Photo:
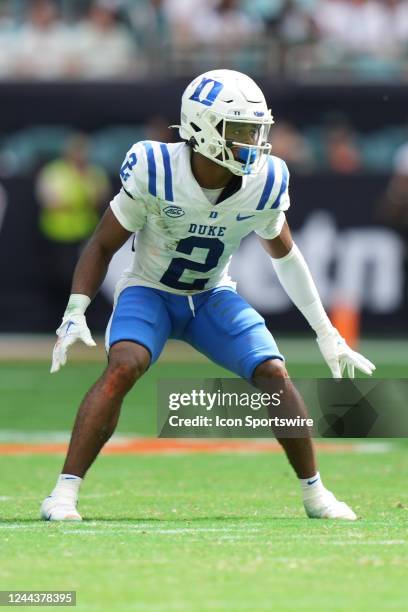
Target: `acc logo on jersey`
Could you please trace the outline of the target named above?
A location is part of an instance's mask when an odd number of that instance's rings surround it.
[[[175,205],[171,205],[163,209],[166,215],[172,218],[182,217],[185,213],[185,211],[180,207]]]

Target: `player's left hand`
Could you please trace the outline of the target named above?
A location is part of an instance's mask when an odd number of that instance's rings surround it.
[[[333,326],[332,330],[317,338],[317,343],[322,354],[331,371],[333,378],[342,378],[347,367],[347,373],[350,378],[354,378],[355,374],[355,368],[368,375],[372,375],[373,371],[376,369],[374,364],[367,359],[362,355],[352,350],[341,336]]]

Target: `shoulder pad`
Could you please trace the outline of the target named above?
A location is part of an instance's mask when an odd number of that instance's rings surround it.
[[[170,201],[174,201],[173,190],[172,162],[171,160],[170,147],[166,144],[147,140],[136,143],[128,152],[120,171],[120,175],[124,189],[132,197],[144,197],[148,196],[159,197],[164,200]]]
[[[262,174],[264,181],[264,186],[257,206],[257,210],[269,209],[282,210],[288,210],[290,203],[288,191],[289,179],[289,171],[285,162],[280,158],[273,156],[268,156],[266,172]]]

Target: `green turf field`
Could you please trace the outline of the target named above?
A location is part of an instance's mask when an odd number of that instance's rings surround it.
[[[147,456],[101,456],[83,486],[80,509],[85,519],[81,524],[44,524],[37,520],[39,503],[52,487],[63,458],[55,455],[0,456],[0,589],[77,590],[77,606],[84,610],[202,611],[207,610],[407,610],[408,541],[408,446],[399,440],[380,453],[320,453],[320,468],[326,484],[351,505],[362,519],[352,524],[311,521],[304,517],[296,482],[282,454],[155,455]],[[79,400],[101,370],[101,364],[72,363],[56,376],[48,375],[48,362],[24,362],[9,364],[0,362],[0,442],[39,435],[70,430]],[[121,433],[153,434],[155,427],[156,379],[164,377],[216,377],[228,375],[214,365],[202,363],[162,363],[155,366],[127,397],[119,429]],[[296,377],[326,375],[326,370],[302,345],[291,345],[290,373]],[[384,351],[379,344],[376,352],[366,355],[378,363],[379,377],[408,376],[403,356]]]
[[[0,573],[2,589],[76,589],[80,608],[103,610],[294,610],[301,609],[370,610],[391,609],[406,610],[408,559],[407,532],[408,527],[407,454],[402,450],[385,455],[322,455],[320,464],[327,483],[350,502],[363,519],[355,524],[337,524],[304,519],[299,502],[297,487],[282,456],[262,454],[255,456],[101,457],[84,487],[80,509],[88,519],[81,524],[51,524],[37,522],[38,500],[47,490],[61,464],[57,457],[2,458],[3,490],[2,504]]]

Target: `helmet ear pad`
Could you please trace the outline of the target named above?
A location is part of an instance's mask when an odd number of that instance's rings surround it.
[[[191,120],[189,124],[194,135],[190,137],[189,142],[194,150],[197,146],[200,150],[204,147],[209,150],[213,155],[215,150],[215,145],[213,142],[212,144],[206,143],[206,139],[202,128],[192,121]],[[222,126],[223,122],[221,119],[215,127],[219,133],[222,138]],[[217,155],[217,158],[222,159],[221,152]]]
[[[190,123],[191,131],[195,133],[195,135],[193,135],[189,138],[188,143],[194,150],[198,145],[199,144],[197,140],[199,132],[203,131],[202,130],[198,125],[191,121]]]

